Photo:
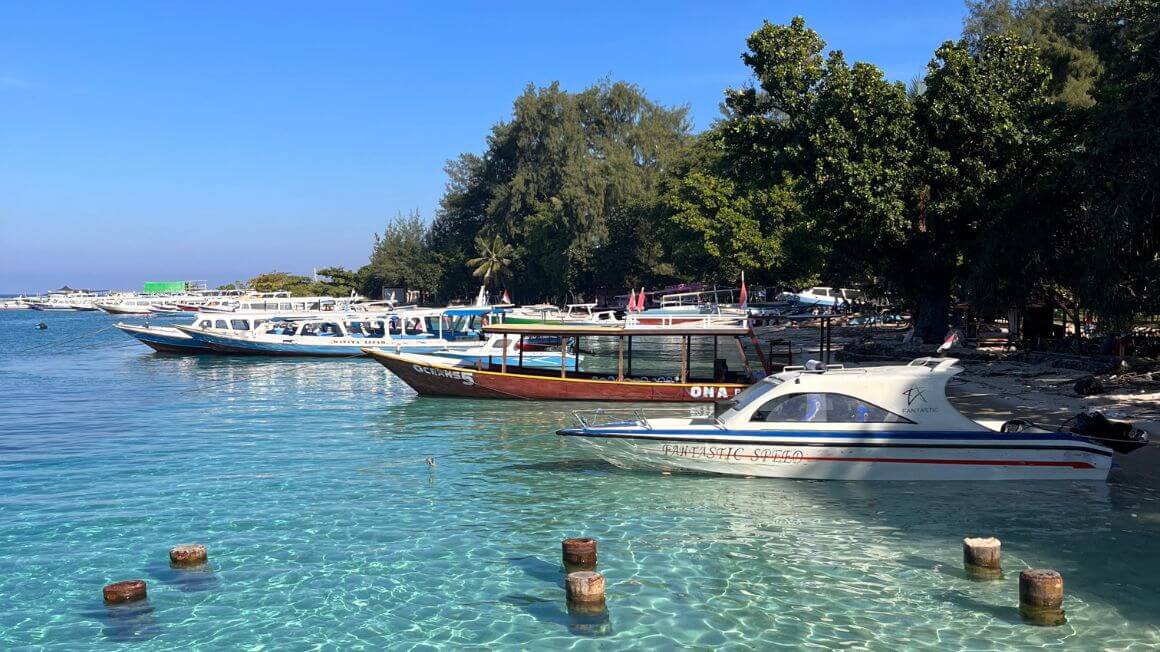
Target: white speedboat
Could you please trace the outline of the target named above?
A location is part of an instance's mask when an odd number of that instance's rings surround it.
[[[715,415],[680,418],[648,418],[638,411],[626,419],[614,412],[589,411],[576,413],[581,426],[559,430],[558,435],[592,446],[604,459],[619,466],[682,470],[763,477],[852,480],[1104,480],[1111,466],[1113,452],[1129,452],[1146,444],[1147,434],[1124,424],[1053,431],[1026,421],[976,422],[959,413],[945,397],[946,382],[961,369],[952,358],[920,358],[906,365],[846,369],[838,366],[789,367],[760,381],[729,402],[718,405],[724,409]]]
[[[854,301],[862,301],[864,297],[860,290],[848,288],[836,288],[825,286],[817,286],[795,293],[791,292],[783,293],[777,297],[778,300],[799,306],[835,307],[840,301],[848,304]]]

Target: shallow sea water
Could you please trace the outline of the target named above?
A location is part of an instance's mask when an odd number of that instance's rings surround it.
[[[103,314],[10,312],[0,318],[0,649],[418,649],[839,648],[862,649],[1156,649],[1160,638],[1160,492],[1130,483],[863,483],[788,481],[631,472],[612,467],[553,434],[579,405],[420,398],[373,361],[159,356],[109,327],[115,318]],[[600,569],[607,578],[608,620],[593,624],[568,616],[563,594],[559,541],[578,534],[599,538]],[[1065,575],[1067,624],[1053,629],[1024,626],[1016,613],[1018,569],[1030,566],[1055,568]],[[960,539],[975,534],[1002,538],[1006,576],[997,582],[971,582],[962,574]],[[148,602],[108,609],[100,598],[103,584],[133,577],[149,582]],[[207,544],[211,564],[199,572],[170,570],[167,548],[187,541]]]

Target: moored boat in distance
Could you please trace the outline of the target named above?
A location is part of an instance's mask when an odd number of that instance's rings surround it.
[[[531,305],[514,308],[496,306],[496,313],[503,323],[512,324],[588,325],[601,325],[614,326],[622,323],[613,309],[600,310],[597,303],[568,304],[562,309],[550,304]]]
[[[1104,480],[1111,466],[1113,451],[1128,452],[1146,444],[1146,435],[1129,427],[1118,435],[1100,436],[1048,430],[1025,421],[977,422],[962,415],[949,402],[944,391],[948,380],[961,369],[952,358],[919,358],[906,365],[846,369],[836,366],[792,367],[762,380],[727,404],[714,416],[687,418],[649,418],[639,413],[629,416],[590,411],[576,413],[580,425],[557,431],[564,438],[591,446],[599,456],[618,466],[782,478],[855,480]]]
[[[730,301],[735,290],[729,289],[722,289],[666,294],[661,296],[658,307],[642,309],[628,315],[625,323],[647,326],[680,326],[690,324],[705,323],[728,324],[732,323],[743,324],[748,317],[747,310],[720,301],[724,299]]]

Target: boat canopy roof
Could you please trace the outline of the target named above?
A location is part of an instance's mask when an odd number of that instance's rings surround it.
[[[448,308],[444,309],[443,314],[450,316],[479,316],[488,314],[493,311],[489,305],[484,307],[462,307]]]
[[[750,330],[747,326],[709,325],[694,324],[688,325],[656,326],[631,326],[573,325],[535,324],[504,324],[489,324],[482,329],[486,333],[521,335],[552,336],[570,337],[575,336],[629,336],[633,337],[646,336],[730,336],[737,337],[750,335]]]

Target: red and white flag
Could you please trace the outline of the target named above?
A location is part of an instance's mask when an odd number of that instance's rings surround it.
[[[636,308],[635,305],[636,298],[635,297],[635,290],[631,289],[628,301],[626,308],[626,313],[630,313],[634,312]]]
[[[636,308],[637,312],[643,312],[646,307],[646,298],[645,289],[642,287],[638,295],[637,306]]]
[[[511,302],[508,292],[505,289],[501,298],[501,303],[506,304],[512,303]]]
[[[740,297],[739,298],[740,308],[745,309],[747,308],[747,300],[748,298],[746,285],[743,271],[741,275]]]

